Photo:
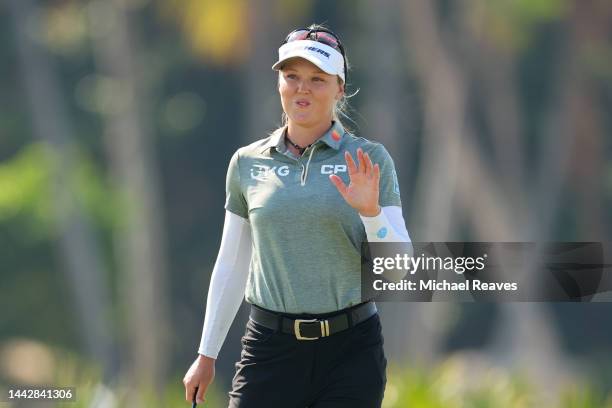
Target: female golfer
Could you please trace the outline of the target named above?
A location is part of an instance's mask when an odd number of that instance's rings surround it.
[[[322,26],[314,25],[289,33],[279,50],[279,60],[271,67],[278,72],[278,88],[284,113],[284,125],[269,136],[237,150],[230,161],[226,183],[225,220],[219,253],[212,273],[199,355],[184,377],[187,401],[203,402],[207,388],[213,379],[215,360],[243,298],[251,305],[250,317],[242,340],[242,351],[229,395],[231,408],[380,407],[386,383],[386,363],[379,319],[374,301],[362,301],[360,285],[360,246],[363,241],[409,242],[409,238],[402,215],[398,183],[392,159],[381,144],[347,133],[339,118],[344,100],[347,69],[346,54],[338,36]]]

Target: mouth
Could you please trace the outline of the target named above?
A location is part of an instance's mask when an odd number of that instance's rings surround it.
[[[305,100],[299,100],[295,102],[298,106],[303,108],[308,107],[311,103],[309,101]]]

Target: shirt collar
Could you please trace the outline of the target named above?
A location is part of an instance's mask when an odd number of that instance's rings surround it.
[[[284,146],[284,133],[287,126],[283,126],[272,133],[268,140],[260,147],[260,152],[263,153],[270,149],[271,147],[275,147],[277,150],[281,151]]]
[[[330,147],[336,150],[339,150],[340,146],[345,135],[345,130],[339,121],[334,121],[331,127],[319,140],[323,141],[326,144]]]
[[[328,131],[316,141],[313,143],[315,144],[321,141],[330,147],[338,151],[345,135],[345,130],[339,121],[334,121],[332,125]],[[268,151],[271,147],[275,147],[277,151],[282,152],[286,150],[284,138],[287,127],[286,125],[273,132],[267,142],[262,145],[260,149],[262,153]]]

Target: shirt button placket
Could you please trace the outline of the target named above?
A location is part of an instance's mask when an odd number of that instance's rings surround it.
[[[299,185],[301,184],[301,180],[303,169],[304,164],[298,159],[295,164],[295,174],[294,178],[295,182]]]

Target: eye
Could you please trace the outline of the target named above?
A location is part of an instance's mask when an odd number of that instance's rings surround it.
[[[298,77],[294,74],[288,74],[287,73],[286,78],[291,79],[295,79]]]
[[[315,77],[314,76],[313,81],[319,81],[323,82],[324,80],[323,78],[319,77]]]

